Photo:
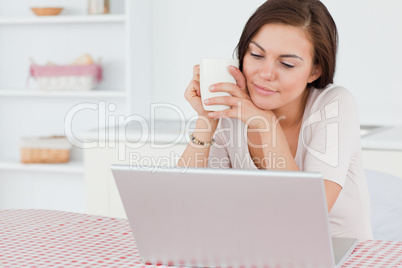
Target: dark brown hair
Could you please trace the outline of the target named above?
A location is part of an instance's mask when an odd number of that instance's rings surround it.
[[[318,64],[321,68],[322,74],[318,79],[309,84],[310,85],[320,89],[326,87],[329,83],[333,83],[333,79],[335,71],[336,61],[336,54],[338,43],[338,34],[336,25],[331,15],[323,3],[318,0],[268,0],[258,8],[245,25],[237,47],[237,54],[240,64],[241,72],[243,68],[243,60],[248,48],[250,42],[262,26],[266,24],[272,23],[288,25],[299,27],[307,32],[313,45],[314,49],[313,63]]]

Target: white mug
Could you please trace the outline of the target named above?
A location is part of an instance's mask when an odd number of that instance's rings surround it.
[[[239,60],[235,59],[201,59],[200,68],[200,92],[204,110],[209,111],[219,111],[231,108],[230,106],[224,105],[205,105],[204,100],[214,97],[223,96],[232,96],[226,92],[211,92],[209,89],[210,86],[214,84],[224,82],[228,82],[236,84],[236,80],[234,78],[230,73],[228,69],[229,66],[232,65],[238,68],[239,66]]]

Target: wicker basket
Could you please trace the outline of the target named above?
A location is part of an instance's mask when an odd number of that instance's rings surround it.
[[[28,138],[26,137],[21,139],[21,149],[20,147],[21,161],[23,163],[65,163],[69,161],[71,145],[65,136],[52,136],[50,137],[32,137]]]
[[[42,7],[44,8],[38,7],[32,7],[31,10],[38,16],[50,16],[59,15],[63,9],[64,8],[54,7]]]

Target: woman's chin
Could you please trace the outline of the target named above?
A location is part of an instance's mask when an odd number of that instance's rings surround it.
[[[278,108],[276,105],[273,105],[269,103],[267,103],[266,99],[265,101],[261,99],[261,98],[257,96],[256,98],[251,97],[251,99],[255,106],[260,109],[265,110],[272,110]]]

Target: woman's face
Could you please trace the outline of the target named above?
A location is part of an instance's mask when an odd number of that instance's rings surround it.
[[[278,24],[265,24],[257,33],[251,41],[243,61],[243,72],[247,81],[247,87],[251,98],[254,104],[261,109],[269,110],[294,108],[298,108],[298,104],[303,97],[303,93],[308,83],[312,82],[318,78],[321,73],[318,67],[313,64],[313,45],[309,40],[307,34],[302,29],[293,26]]]

